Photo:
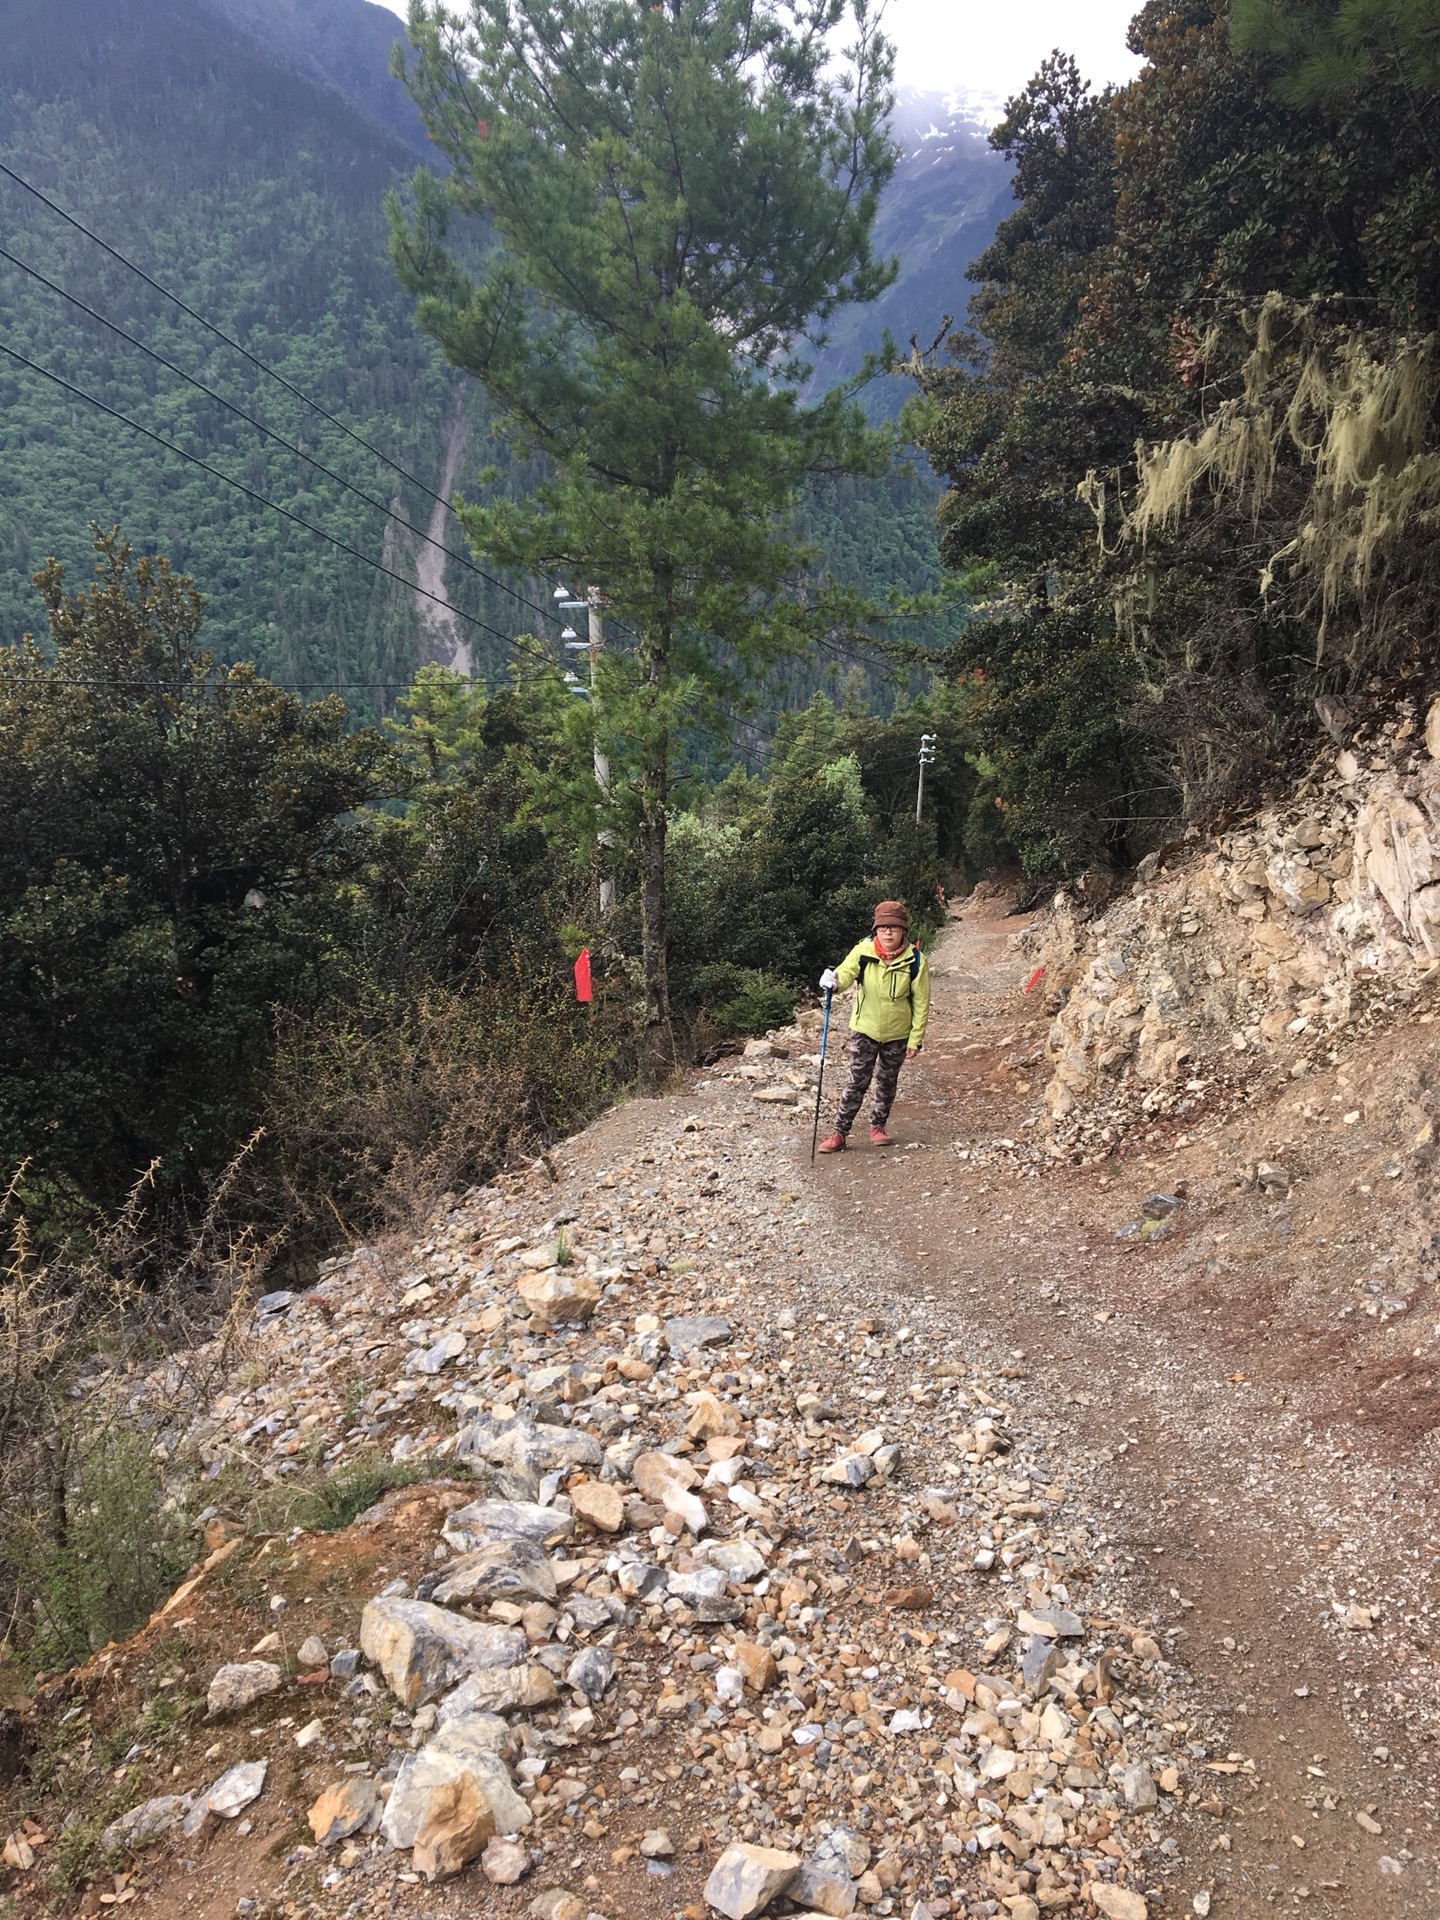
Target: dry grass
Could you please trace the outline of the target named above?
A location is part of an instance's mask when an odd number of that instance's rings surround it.
[[[0,1263],[0,1655],[53,1666],[79,1658],[141,1618],[189,1556],[183,1505],[168,1483],[169,1438],[209,1399],[231,1356],[252,1283],[270,1253],[249,1231],[231,1235],[221,1224],[252,1141],[217,1185],[187,1247],[166,1260],[146,1227],[152,1169],[140,1178],[118,1214],[83,1239],[41,1250],[23,1205],[25,1167],[18,1169],[0,1201],[5,1248]],[[143,1405],[135,1389],[149,1375]]]
[[[411,1228],[427,1215],[440,1193],[464,1190],[512,1162],[542,1153],[613,1100],[620,1083],[617,1039],[582,1012],[558,983],[529,977],[519,955],[508,975],[455,989],[437,988],[375,1000],[342,1019],[284,1020],[277,1054],[269,1116],[270,1156],[279,1190],[270,1201],[292,1230],[312,1242]]]

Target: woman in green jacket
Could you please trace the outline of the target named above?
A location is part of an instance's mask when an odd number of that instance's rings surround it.
[[[820,1153],[844,1151],[848,1135],[874,1078],[869,1139],[875,1147],[891,1144],[886,1128],[903,1062],[920,1051],[928,1019],[930,992],[927,959],[908,937],[908,919],[902,902],[882,901],[875,911],[872,937],[857,944],[837,969],[826,969],[819,982],[823,990],[857,988],[850,1020],[849,1073],[836,1114],[834,1129],[819,1145]]]

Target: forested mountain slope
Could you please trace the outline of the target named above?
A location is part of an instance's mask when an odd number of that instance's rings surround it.
[[[421,122],[405,87],[389,73],[390,48],[402,34],[402,23],[390,9],[367,0],[208,0],[208,5],[241,32],[303,76],[333,90],[427,157],[431,150]]]
[[[386,258],[380,202],[386,187],[407,177],[424,142],[408,100],[384,65],[401,23],[366,0],[220,0],[208,6],[128,0],[100,9],[82,0],[0,0],[7,69],[0,99],[0,158],[416,478],[417,486],[288,394],[9,179],[0,176],[0,245],[329,468],[321,473],[10,263],[0,259],[0,335],[21,354],[263,496],[251,499],[14,361],[0,355],[0,641],[39,624],[30,572],[53,553],[81,580],[89,571],[90,522],[120,526],[139,548],[164,550],[209,596],[208,640],[221,659],[248,658],[277,680],[341,687],[359,713],[382,711],[422,658],[451,659],[462,636],[473,671],[494,678],[514,656],[503,637],[555,626],[466,567],[453,524],[442,592],[482,626],[470,628],[265,506],[265,499],[412,580],[421,545],[402,523],[425,531],[450,473],[472,494],[477,470],[496,457],[478,391],[445,368],[418,332]],[[926,588],[939,578],[929,481],[907,474],[815,492],[804,519],[828,566],[869,588]],[[848,315],[820,374],[840,378],[893,314]],[[790,675],[800,700],[847,663],[830,656]],[[903,177],[898,202],[918,248],[924,236]],[[932,290],[949,310],[964,302],[954,246],[951,288]],[[890,411],[903,383],[882,380],[880,405]],[[506,467],[505,485],[524,486],[529,476]]]
[[[0,157],[146,271],[433,488],[441,475],[443,428],[460,387],[417,333],[385,258],[380,197],[414,157],[397,139],[206,11],[161,0],[121,0],[103,11],[80,0],[0,5],[10,89],[0,98]],[[278,679],[358,686],[408,681],[425,641],[405,590],[10,360],[0,363],[0,630],[8,640],[37,621],[29,574],[50,552],[87,574],[89,521],[120,525],[139,546],[163,548],[210,596],[210,641],[222,658],[248,657]],[[0,244],[331,468],[327,478],[7,262],[0,283],[3,338],[22,353],[331,535],[410,574],[412,539],[387,519],[386,502],[423,528],[430,502],[356,442],[302,405],[7,178],[0,182]],[[505,632],[525,624],[511,603],[468,576],[458,599]],[[484,427],[473,395],[464,396],[475,439]],[[380,504],[367,506],[342,480]]]

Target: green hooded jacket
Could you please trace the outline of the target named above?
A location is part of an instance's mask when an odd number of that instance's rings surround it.
[[[921,1048],[929,1016],[930,988],[927,958],[908,940],[893,957],[882,954],[872,936],[858,943],[836,970],[838,989],[856,988],[849,1029],[881,1042],[904,1038],[911,1049]]]

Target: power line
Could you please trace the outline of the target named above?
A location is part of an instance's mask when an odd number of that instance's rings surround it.
[[[52,212],[65,221],[117,262],[135,274],[149,287],[171,302],[199,325],[265,375],[274,380],[289,393],[398,474],[427,498],[449,510],[449,502],[405,468],[367,440],[344,421],[297,387],[282,374],[262,360],[188,304],[183,298],[156,280],[137,264],[126,256],[4,162],[0,162],[0,172],[38,200]],[[261,432],[269,433],[277,442],[303,458],[362,498],[368,498],[321,464],[285,441],[283,437],[264,427],[190,375],[127,333],[118,324],[95,312],[26,263],[5,252],[4,257],[42,281],[53,290],[120,334],[174,372],[247,420]],[[463,556],[456,556],[462,564],[497,590],[507,594],[528,610],[546,620],[555,618],[551,611]],[[873,665],[840,647],[816,636],[818,644],[842,655],[856,664]],[[421,534],[407,522],[402,522],[412,534],[438,545],[429,535]],[[621,618],[615,617],[615,624],[633,634],[633,627]],[[378,503],[370,500],[372,507]]]
[[[48,379],[68,393],[96,407],[100,411],[251,499],[405,587],[445,608],[448,613],[518,651],[541,660],[549,660],[543,652],[524,644],[457,608],[447,600],[411,582],[362,551],[265,496],[78,387],[2,341],[0,350],[32,371]]]
[[[384,502],[369,495],[334,470],[144,342],[139,337],[84,302],[30,264],[0,246],[0,259],[6,260],[90,317],[119,335],[122,339],[223,407],[263,435],[308,464],[372,508],[397,521],[409,533],[445,554],[486,582],[509,592],[534,611],[543,611],[472,562],[466,555],[454,553],[443,543],[399,516]]]
[[[319,403],[209,320],[40,190],[4,163],[0,161],[0,173],[9,178],[166,299],[262,373],[278,382],[284,389],[393,470],[432,501],[448,509],[450,503]],[[473,569],[490,583],[545,619],[553,618],[552,614],[516,589],[472,564]]]
[[[448,511],[449,503],[425,483],[366,439],[342,419],[330,411],[188,304],[183,298],[156,280],[142,268],[9,166],[0,160],[0,173],[11,180],[164,298],[171,302],[195,322],[266,376],[276,381],[282,388],[404,479],[426,497]],[[0,248],[0,255],[34,277],[51,290],[124,338],[137,348],[235,414],[253,427],[310,464],[372,507],[389,514],[389,507],[376,501],[319,461],[292,444],[199,380],[148,346],[115,322],[91,308],[27,263]],[[77,389],[67,389],[112,415],[139,432],[200,465],[213,474],[299,524],[399,581],[402,577],[303,520],[213,468],[110,408],[96,398]],[[414,536],[436,546],[494,588],[508,595],[529,611],[548,621],[555,617],[551,611],[462,555],[454,555],[441,543],[403,520],[399,523]],[[514,641],[498,634],[497,630],[451,606],[449,602],[415,585],[410,589],[431,599],[478,629],[506,639],[506,644],[517,645]],[[878,663],[867,660],[833,641],[817,635],[811,638],[822,648],[850,661],[873,670]],[[35,363],[26,361],[27,365],[64,385],[63,381]],[[634,632],[629,623],[617,617],[614,622],[624,630]]]
[[[27,689],[41,685],[80,688],[98,687],[159,692],[180,691],[192,682],[170,682],[159,679],[124,679],[97,677],[78,678],[57,676],[43,669],[36,677],[0,674],[0,690]],[[339,681],[324,681],[301,683],[276,681],[257,671],[255,684],[258,688],[290,692],[408,692],[414,689],[415,681],[390,683],[362,683]],[[467,684],[489,687],[466,676]]]

